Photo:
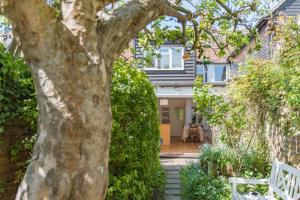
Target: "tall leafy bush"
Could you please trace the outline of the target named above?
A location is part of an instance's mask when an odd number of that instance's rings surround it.
[[[110,184],[108,192],[108,199],[149,199],[153,188],[162,186],[163,181],[163,172],[159,162],[159,125],[157,111],[157,102],[153,87],[151,83],[147,78],[146,74],[142,72],[123,61],[120,61],[115,64],[113,72],[112,95],[112,103],[113,121],[112,136],[110,152]]]

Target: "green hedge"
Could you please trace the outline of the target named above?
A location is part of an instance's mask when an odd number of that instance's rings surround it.
[[[5,50],[4,46],[0,43],[0,133],[4,131],[4,125],[7,120],[14,118],[22,118],[26,120],[31,126],[34,130],[36,127],[37,111],[36,107],[37,107],[35,96],[35,91],[33,82],[29,71],[27,66],[22,59],[13,57],[12,54]]]
[[[157,111],[157,102],[153,87],[146,74],[133,67],[129,64],[123,61],[118,61],[115,65],[113,70],[112,95],[112,107],[113,119],[112,136],[110,152],[110,182],[107,199],[150,199],[153,189],[163,186],[164,174],[159,161],[159,125]]]

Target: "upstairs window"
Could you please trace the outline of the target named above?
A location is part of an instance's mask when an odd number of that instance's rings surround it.
[[[155,68],[164,69],[170,69],[171,67],[171,58],[172,56],[169,50],[169,48],[160,48],[158,52],[159,53],[159,57],[156,59],[155,60]]]
[[[155,52],[159,55],[152,59],[153,60],[146,65],[146,69],[155,70],[182,70],[184,69],[183,52],[183,47],[167,46],[161,46],[157,51],[158,52]],[[147,52],[144,53],[147,55]]]
[[[172,62],[171,64],[172,68],[176,69],[180,69],[183,68],[183,48],[179,47],[175,48],[171,48],[172,56]]]
[[[197,76],[203,77],[202,78],[203,82],[213,83],[216,82],[225,82],[227,79],[227,65],[225,64],[208,64],[206,65],[207,69],[207,72],[204,65],[197,65],[196,72]]]
[[[222,65],[215,65],[214,68],[214,81],[217,82],[224,82],[226,79],[226,66]]]
[[[202,81],[205,82],[206,74],[204,66],[200,65],[199,64],[196,68],[196,73],[198,77],[201,77]]]

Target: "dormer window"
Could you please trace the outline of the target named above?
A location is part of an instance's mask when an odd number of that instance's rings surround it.
[[[227,71],[229,66],[226,64],[207,64],[205,68],[205,65],[201,64],[202,65],[197,65],[196,72],[198,77],[199,76],[202,78],[203,82],[214,83],[223,83],[227,81]],[[206,69],[207,67],[207,71]]]
[[[162,47],[158,50],[159,56],[159,57],[154,60],[155,67],[161,69],[170,69],[171,67],[171,61],[172,53],[171,53],[169,48],[163,47]]]
[[[158,56],[153,58],[153,60],[152,62],[147,64],[145,69],[154,70],[183,70],[184,68],[183,54],[184,52],[183,47],[177,46],[161,46],[157,51]],[[147,54],[147,52],[144,53]]]
[[[224,65],[215,65],[214,68],[214,82],[224,82],[226,79],[226,66]]]

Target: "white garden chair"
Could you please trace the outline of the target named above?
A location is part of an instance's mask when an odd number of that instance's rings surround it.
[[[239,178],[233,177],[229,179],[232,184],[232,199],[235,200],[275,200],[277,196],[284,200],[300,200],[300,170],[278,161],[279,160],[274,160],[272,166],[271,175],[269,179],[249,179]],[[263,195],[256,193],[240,194],[237,190],[237,184],[269,184],[269,190],[267,195]]]

